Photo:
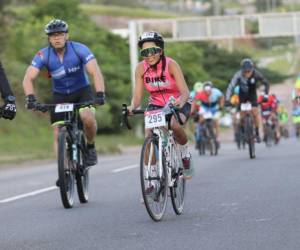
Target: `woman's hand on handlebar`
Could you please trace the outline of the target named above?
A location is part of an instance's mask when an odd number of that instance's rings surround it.
[[[134,115],[133,114],[132,110],[134,110],[133,106],[131,105],[127,107],[127,109],[128,113],[126,113],[130,116]]]

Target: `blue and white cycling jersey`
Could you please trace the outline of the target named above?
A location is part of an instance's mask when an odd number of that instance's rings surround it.
[[[88,47],[80,43],[71,41],[67,41],[64,55],[62,63],[60,60],[57,53],[53,47],[49,46],[42,49],[36,54],[32,61],[31,65],[39,69],[46,67],[51,75],[52,79],[53,87],[52,85],[53,92],[64,94],[69,94],[89,85],[89,81],[84,67],[89,61],[95,58],[95,57],[91,52]]]

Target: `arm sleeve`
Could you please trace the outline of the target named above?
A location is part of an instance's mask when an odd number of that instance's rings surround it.
[[[88,47],[82,44],[78,45],[80,44],[74,44],[74,45],[76,52],[80,58],[84,65],[85,65],[90,61],[95,58],[94,54],[92,53]]]
[[[230,101],[230,98],[233,92],[233,91],[239,80],[239,72],[237,72],[232,79],[229,85],[228,86],[226,93],[226,101]]]
[[[11,89],[7,78],[1,62],[0,63],[0,90],[2,98],[4,99],[8,96],[13,94]]]
[[[269,94],[269,83],[263,75],[258,71],[256,71],[256,76],[259,81],[263,84],[265,89],[264,92],[267,94]]]
[[[41,51],[39,51],[34,57],[31,63],[32,66],[38,68],[38,69],[42,69],[45,65],[44,60],[45,62],[45,54]]]

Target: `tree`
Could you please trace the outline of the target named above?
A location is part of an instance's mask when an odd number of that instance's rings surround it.
[[[8,5],[8,0],[0,0],[0,31],[1,29],[0,36],[0,55],[3,50],[5,42],[6,35],[8,31],[7,32],[6,24],[4,8],[7,3]]]
[[[268,12],[277,8],[278,6],[279,8],[282,4],[282,0],[256,0],[255,3],[256,8],[258,12]]]

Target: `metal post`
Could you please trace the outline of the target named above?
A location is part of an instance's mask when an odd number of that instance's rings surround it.
[[[129,21],[129,37],[130,55],[131,74],[131,77],[132,91],[134,90],[135,82],[135,69],[138,63],[138,57],[137,50],[138,52],[137,41],[137,25],[135,21]]]
[[[215,16],[220,15],[220,4],[219,0],[213,0],[213,13]]]

